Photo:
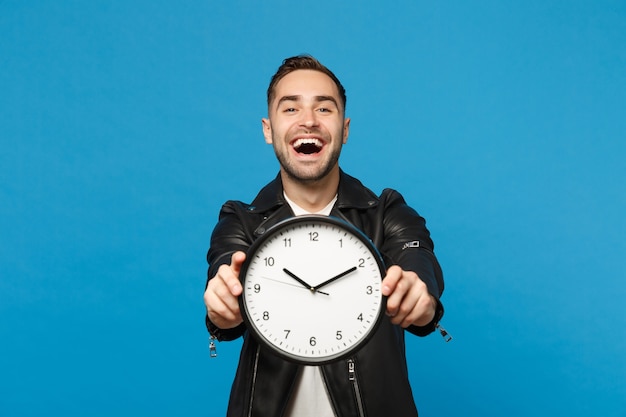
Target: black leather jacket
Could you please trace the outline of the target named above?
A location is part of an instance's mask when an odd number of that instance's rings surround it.
[[[416,417],[417,412],[408,378],[404,339],[405,331],[385,317],[371,340],[350,359],[321,366],[321,370],[335,414],[339,417],[367,416]],[[348,221],[363,231],[378,248],[387,266],[398,265],[403,269],[414,271],[426,284],[430,292],[438,301],[444,287],[441,269],[433,253],[433,244],[423,218],[407,205],[398,192],[386,188],[379,198],[356,179],[341,172],[337,201],[330,214]],[[239,363],[231,392],[227,417],[277,417],[283,415],[295,382],[299,366],[279,358],[259,347],[254,338],[250,337],[243,324],[233,329],[219,329],[206,318],[207,326],[211,335],[222,341],[244,337]],[[219,221],[213,232],[207,257],[209,264],[208,277],[214,277],[220,265],[230,263],[231,255],[237,250],[246,251],[254,240],[275,224],[294,215],[283,196],[282,183],[279,176],[261,190],[251,205],[233,201],[225,203],[220,213]],[[412,326],[405,330],[422,337],[432,332],[444,312],[440,301],[434,320],[429,325],[422,327]]]

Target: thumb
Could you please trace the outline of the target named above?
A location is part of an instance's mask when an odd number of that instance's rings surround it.
[[[238,277],[241,270],[241,268],[246,258],[246,254],[242,251],[238,251],[233,254],[231,258],[231,262],[230,266],[232,271],[233,271]]]
[[[382,282],[382,291],[383,295],[388,296],[395,290],[396,286],[402,275],[402,269],[398,266],[395,265],[390,267],[387,271],[387,273]]]

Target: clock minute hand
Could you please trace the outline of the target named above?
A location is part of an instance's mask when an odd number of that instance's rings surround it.
[[[292,278],[294,279],[302,285],[307,289],[312,291],[313,293],[315,290],[315,288],[310,285],[300,278],[287,269],[283,267],[283,271]]]
[[[349,269],[323,282],[315,287],[312,288],[311,287],[312,291],[317,291],[321,288],[345,276],[355,271],[358,267],[354,266]]]

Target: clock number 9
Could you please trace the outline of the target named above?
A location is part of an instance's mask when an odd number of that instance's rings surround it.
[[[261,288],[260,284],[255,284],[254,287],[254,291],[255,293],[259,293],[261,289]]]

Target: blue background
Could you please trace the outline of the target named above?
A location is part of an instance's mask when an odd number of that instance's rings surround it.
[[[395,187],[427,219],[447,281],[445,326],[455,338],[448,345],[437,335],[408,341],[411,378],[421,416],[626,416],[626,249],[623,236],[626,229],[626,4],[622,1],[414,1],[382,2],[46,1],[0,0],[0,416],[223,415],[241,342],[218,344],[219,358],[209,359],[204,321],[205,254],[220,206],[227,198],[248,201],[279,170],[271,148],[263,140],[260,120],[266,113],[265,88],[284,57],[305,52],[315,55],[338,75],[347,89],[351,134],[342,156],[342,167],[375,191]]]

